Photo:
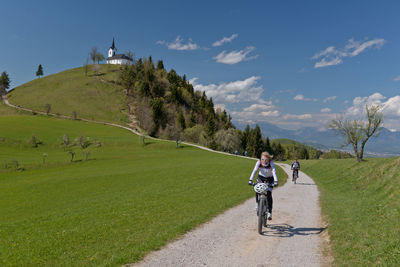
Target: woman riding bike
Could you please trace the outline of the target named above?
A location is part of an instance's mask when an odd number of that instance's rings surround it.
[[[253,179],[257,171],[259,171],[257,179],[257,183],[261,183],[263,182],[269,184],[274,184],[274,186],[278,186],[278,180],[274,164],[272,160],[273,156],[266,152],[262,152],[261,159],[257,161],[249,179],[248,184],[253,186]],[[268,211],[267,217],[269,221],[272,219],[272,206],[273,208],[272,190],[267,191]],[[256,210],[258,210],[258,198],[260,194],[256,193]]]

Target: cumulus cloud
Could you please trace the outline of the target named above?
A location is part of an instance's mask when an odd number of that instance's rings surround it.
[[[308,114],[303,114],[299,115],[295,114],[285,114],[282,118],[282,119],[287,120],[291,119],[298,120],[302,120],[311,119],[312,117],[312,115],[307,113]]]
[[[200,48],[198,45],[192,42],[192,39],[189,38],[188,42],[185,45],[183,42],[184,40],[179,36],[177,36],[175,40],[172,42],[161,41],[157,41],[157,44],[163,45],[167,46],[169,50],[181,50],[179,51],[188,50],[196,50]]]
[[[400,130],[400,94],[389,98],[385,96],[378,92],[369,96],[361,97],[356,97],[353,101],[353,105],[346,110],[345,114],[352,118],[365,118],[365,105],[378,105],[382,107],[382,111],[384,115],[384,127],[394,130]]]
[[[253,76],[244,80],[240,80],[226,83],[225,82],[218,84],[211,84],[205,85],[201,84],[197,84],[197,78],[190,79],[189,81],[193,86],[195,90],[202,91],[206,92],[207,97],[212,97],[215,103],[227,103],[250,102],[260,102],[262,99],[263,86],[258,84],[261,77],[257,76]]]
[[[323,100],[323,103],[327,103],[327,102],[335,100],[337,97],[335,96],[330,96],[326,98]]]
[[[305,98],[304,95],[300,94],[299,94],[297,95],[293,98],[293,99],[297,101],[311,101],[315,102],[318,100],[314,98]]]
[[[277,110],[276,106],[273,105],[271,101],[265,101],[265,103],[261,104],[253,104],[245,108],[244,108],[240,111],[235,111],[231,113],[233,117],[236,120],[241,122],[250,123],[250,124],[256,122],[270,121],[272,117],[273,118],[276,118],[280,116],[280,114],[279,110]]]
[[[324,50],[315,54],[311,59],[317,60],[321,60],[315,63],[314,68],[318,68],[336,65],[343,63],[343,58],[348,57],[354,57],[365,51],[370,48],[374,48],[378,49],[382,47],[386,41],[384,39],[380,39],[376,38],[371,40],[362,42],[363,41],[357,41],[352,38],[348,40],[348,42],[343,49],[338,49],[333,46],[330,46]]]
[[[324,108],[320,110],[322,113],[327,113],[331,112],[331,109],[329,108]]]
[[[258,56],[259,55],[252,56],[248,56],[251,52],[255,50],[255,47],[251,46],[250,46],[246,48],[247,49],[236,51],[236,50],[229,52],[225,50],[213,58],[214,59],[219,63],[228,64],[233,65],[231,64],[236,64],[242,61],[246,61],[257,58]]]
[[[238,37],[238,34],[233,34],[229,37],[224,37],[220,40],[217,41],[212,44],[213,47],[216,47],[221,46],[225,43],[229,43],[233,41],[234,39]]]

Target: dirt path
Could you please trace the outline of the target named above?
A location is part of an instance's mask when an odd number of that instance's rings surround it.
[[[323,250],[327,245],[323,237],[326,233],[321,221],[318,200],[319,192],[313,180],[300,171],[298,182],[295,186],[289,179],[285,186],[273,190],[274,202],[273,218],[268,228],[264,228],[264,235],[259,235],[256,228],[257,224],[257,217],[254,209],[255,200],[251,199],[242,204],[231,209],[209,222],[190,232],[180,239],[169,244],[161,250],[151,253],[141,262],[129,266],[258,266],[321,266],[329,264],[323,255]],[[281,164],[285,171],[290,173],[290,167],[285,164]]]

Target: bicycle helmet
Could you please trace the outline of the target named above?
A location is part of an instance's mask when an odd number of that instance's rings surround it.
[[[268,188],[267,184],[263,183],[257,183],[254,187],[255,192],[259,193],[260,194],[264,192]]]

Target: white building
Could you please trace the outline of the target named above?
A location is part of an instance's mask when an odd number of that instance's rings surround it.
[[[120,64],[120,65],[124,64],[128,64],[132,63],[133,59],[124,54],[116,54],[116,49],[114,41],[114,37],[113,39],[112,46],[109,48],[108,53],[107,64]]]

